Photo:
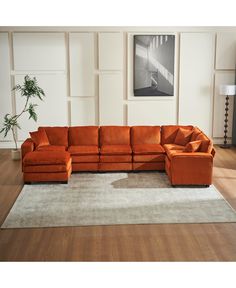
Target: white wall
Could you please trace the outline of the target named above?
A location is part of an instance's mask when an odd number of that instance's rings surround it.
[[[38,124],[25,118],[21,120],[22,130],[18,131],[18,138],[19,142],[26,138],[29,131],[34,130],[40,125],[130,125],[176,124],[181,123],[200,125],[203,130],[217,142],[221,142],[223,134],[222,127],[224,120],[224,99],[218,95],[218,87],[221,82],[234,85],[236,34],[236,27],[151,27],[60,27],[56,28],[36,27],[21,28],[17,27],[0,27],[0,124],[3,116],[7,113],[18,112],[22,104],[22,100],[19,95],[12,94],[11,89],[16,83],[21,83],[24,75],[35,75],[47,94],[44,103],[38,103]],[[133,97],[133,34],[175,34],[175,66],[174,95],[163,97]],[[11,137],[4,139],[0,137],[0,147],[13,147]],[[201,64],[194,71],[194,65],[198,65],[198,57]],[[193,70],[188,72],[190,61]],[[192,40],[187,44],[186,35]],[[233,115],[230,114],[230,123]],[[199,39],[200,34],[204,36]]]

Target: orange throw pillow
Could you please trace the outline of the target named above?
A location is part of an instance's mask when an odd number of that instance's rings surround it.
[[[202,141],[200,140],[196,140],[198,141],[194,141],[190,142],[186,145],[184,150],[182,151],[187,152],[197,152],[199,149],[202,143]]]
[[[192,134],[192,130],[185,129],[183,128],[179,128],[175,139],[174,142],[174,144],[185,146],[186,146],[186,145],[190,140]]]
[[[46,130],[42,130],[38,131],[30,132],[30,135],[33,142],[35,143],[36,147],[44,146],[49,145],[50,145],[47,135],[45,131]]]

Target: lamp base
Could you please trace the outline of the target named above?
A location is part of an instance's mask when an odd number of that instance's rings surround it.
[[[230,144],[222,144],[221,146],[220,144],[220,148],[225,149],[230,149],[232,145]]]

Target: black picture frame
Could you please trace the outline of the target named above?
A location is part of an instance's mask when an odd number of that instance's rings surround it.
[[[174,96],[175,64],[175,35],[171,34],[164,34],[142,35],[134,35],[134,50],[133,57],[134,55],[133,80],[133,92],[135,97],[145,97]]]

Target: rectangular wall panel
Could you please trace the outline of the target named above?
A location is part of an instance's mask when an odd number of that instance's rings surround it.
[[[219,86],[222,84],[230,84],[234,85],[235,77],[235,73],[233,72],[217,72],[215,76],[215,89],[214,102],[214,106],[213,137],[219,138],[217,137],[223,137],[224,133],[224,129],[225,109],[225,96],[219,94]],[[232,131],[233,113],[234,97],[236,96],[231,96],[229,97],[228,126],[228,137],[232,137]]]
[[[75,126],[92,125],[96,125],[95,100],[95,99],[91,97],[92,98],[72,98],[71,101],[71,126]]]
[[[139,101],[135,102],[133,101],[128,103],[128,125],[175,125],[176,123],[176,102],[174,101]]]
[[[225,69],[223,70],[230,69],[235,69],[236,67],[236,36],[235,32],[219,32],[217,33],[216,58],[216,69]]]
[[[30,75],[30,77],[35,76],[38,81],[38,85],[44,90],[45,94],[44,101],[36,100],[36,98],[32,98],[31,102],[39,105],[36,108],[38,119],[36,123],[31,119],[27,119],[29,118],[28,114],[24,114],[24,115],[19,122],[22,129],[18,131],[18,140],[25,140],[29,135],[29,131],[34,131],[38,129],[38,126],[68,126],[68,120],[66,90],[66,75],[61,75],[46,74],[44,75]],[[16,95],[16,109],[18,114],[21,110],[25,102],[25,98],[20,96],[18,92]],[[18,74],[15,78],[16,84],[21,84],[23,81],[23,76]]]
[[[123,83],[122,74],[100,74],[99,79],[99,117],[100,125],[123,125],[123,88]]]
[[[122,70],[123,68],[123,34],[121,33],[99,33],[99,69],[102,70]]]
[[[190,124],[195,125],[204,131],[207,135],[211,136],[212,126],[212,113],[213,83],[214,48],[214,35],[210,33],[181,33],[180,40],[180,66],[179,89],[179,124],[186,125]]]
[[[63,33],[14,33],[13,36],[14,65],[14,69],[20,71],[29,71],[52,70],[65,70],[66,65],[65,34]]]
[[[11,91],[10,70],[10,58],[8,37],[8,33],[0,33],[0,129],[2,128],[3,118],[7,113],[11,114],[12,112],[11,97]],[[0,135],[0,141],[4,141],[13,139],[10,132],[6,138],[4,138],[2,132]]]
[[[69,45],[70,49],[70,78],[71,96],[94,96],[94,64],[95,66],[94,57],[94,33],[70,33],[70,38],[69,36],[70,41]]]

